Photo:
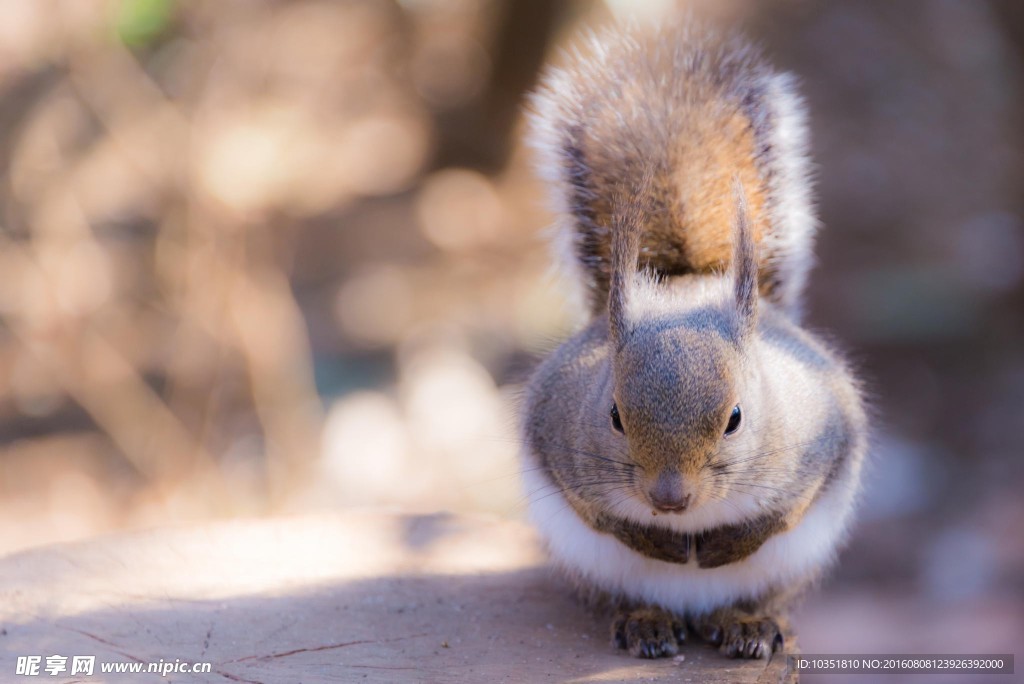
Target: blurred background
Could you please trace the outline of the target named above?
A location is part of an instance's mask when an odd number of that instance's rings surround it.
[[[234,516],[374,505],[524,515],[516,467],[515,403],[519,385],[535,361],[574,328],[575,316],[549,272],[544,230],[550,219],[521,139],[523,95],[535,84],[539,68],[582,29],[633,13],[654,20],[681,7],[673,1],[403,0],[177,3],[166,0],[87,2],[4,0],[0,13],[0,553],[118,530]],[[731,0],[704,4],[760,41],[778,66],[798,73],[809,106],[823,225],[809,299],[809,321],[850,350],[872,393],[878,428],[860,520],[839,569],[800,614],[806,652],[1014,652],[1024,634],[1024,4],[1013,2],[760,2]]]

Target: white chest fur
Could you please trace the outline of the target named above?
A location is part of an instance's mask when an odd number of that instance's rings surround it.
[[[768,540],[754,553],[742,561],[711,569],[699,568],[694,561],[678,564],[648,558],[623,545],[610,535],[595,531],[583,522],[560,493],[552,493],[554,486],[542,469],[527,468],[523,474],[526,491],[530,493],[530,518],[546,540],[554,560],[596,587],[614,594],[660,606],[678,613],[701,614],[746,598],[755,598],[772,588],[785,588],[798,584],[832,559],[837,545],[844,533],[851,508],[852,489],[838,487],[825,493],[809,510],[797,526]]]

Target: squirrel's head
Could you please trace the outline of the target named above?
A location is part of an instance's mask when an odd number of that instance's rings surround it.
[[[758,266],[742,190],[737,182],[737,216],[730,269],[718,279],[694,281],[688,292],[695,300],[680,310],[677,295],[663,292],[669,286],[637,272],[639,224],[643,221],[643,210],[627,202],[614,219],[613,272],[609,301],[612,376],[611,397],[606,397],[609,439],[618,440],[617,451],[626,454],[636,467],[633,479],[641,495],[655,512],[681,512],[695,510],[712,499],[723,497],[714,474],[717,463],[732,462],[756,448],[746,424],[756,420],[763,403],[756,365],[750,361],[751,338],[755,335],[758,298]]]

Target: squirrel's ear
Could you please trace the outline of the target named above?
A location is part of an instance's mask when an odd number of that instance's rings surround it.
[[[654,175],[650,169],[645,169],[637,186],[622,189],[615,200],[611,229],[611,272],[608,307],[611,336],[617,347],[621,347],[628,333],[627,306],[629,291],[638,268],[638,262],[645,215],[644,205]]]
[[[732,269],[734,280],[734,291],[737,310],[742,327],[745,332],[752,330],[756,322],[758,293],[758,267],[755,241],[751,231],[746,197],[741,183],[737,179],[734,185],[737,207],[737,212],[734,230],[734,244]]]
[[[621,347],[626,337],[629,326],[627,318],[627,303],[630,289],[637,266],[639,251],[641,218],[635,204],[620,200],[612,218],[612,261],[608,303],[610,331],[617,348]]]

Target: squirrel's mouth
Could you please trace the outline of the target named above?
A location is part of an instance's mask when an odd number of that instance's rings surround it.
[[[691,494],[685,494],[678,498],[661,499],[649,494],[648,498],[652,508],[652,515],[667,514],[677,514],[686,512],[690,506]]]
[[[642,492],[654,515],[665,514],[681,514],[691,509],[697,499],[696,483],[690,478],[686,477],[674,470],[663,470],[651,481],[642,486]]]

